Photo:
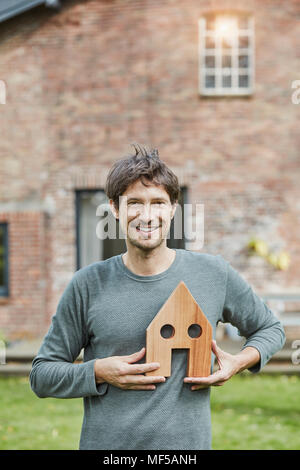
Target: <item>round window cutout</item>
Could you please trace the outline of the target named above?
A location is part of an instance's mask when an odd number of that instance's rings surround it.
[[[163,338],[168,339],[174,336],[175,332],[174,326],[167,324],[161,328],[160,333]]]
[[[190,337],[191,338],[197,338],[201,336],[202,332],[202,328],[197,324],[192,324],[188,329],[188,334]]]

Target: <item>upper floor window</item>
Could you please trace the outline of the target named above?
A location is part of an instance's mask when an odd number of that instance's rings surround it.
[[[222,95],[248,95],[253,92],[254,80],[254,18],[246,15],[218,14],[204,16],[199,21],[199,57],[200,61],[199,76],[199,90],[201,95],[211,96]]]
[[[0,296],[8,296],[8,230],[7,223],[0,223]]]

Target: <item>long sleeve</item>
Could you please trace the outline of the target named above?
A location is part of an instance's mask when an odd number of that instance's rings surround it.
[[[58,304],[56,312],[52,318],[52,322],[48,331],[37,354],[32,363],[32,368],[30,374],[30,384],[32,389],[37,396],[41,398],[49,397],[62,398],[75,398],[96,395],[102,395],[105,391],[105,383],[102,387],[96,385],[94,373],[94,365],[95,359],[86,362],[74,364],[81,351],[89,341],[86,330],[86,319],[87,299],[80,291],[77,280],[76,272],[72,279],[67,286]]]
[[[258,295],[254,292],[252,288],[234,268],[225,260],[227,267],[227,273],[226,292],[221,322],[228,322],[237,327],[240,335],[247,339],[242,349],[249,346],[256,348],[260,354],[260,362],[248,370],[252,372],[259,372],[275,353],[281,349],[285,342],[285,332],[282,324],[274,314]]]

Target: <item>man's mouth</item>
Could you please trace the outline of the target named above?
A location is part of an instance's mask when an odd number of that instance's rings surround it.
[[[160,225],[153,227],[146,226],[148,227],[137,226],[136,229],[139,233],[140,232],[144,234],[150,234],[154,232],[155,231],[160,228]]]

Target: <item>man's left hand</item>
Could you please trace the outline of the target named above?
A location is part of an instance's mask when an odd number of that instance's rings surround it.
[[[193,384],[190,390],[196,390],[209,387],[210,386],[221,386],[234,375],[248,367],[249,367],[256,363],[260,360],[260,354],[255,348],[249,347],[246,348],[238,354],[233,355],[224,351],[216,345],[216,341],[212,340],[212,350],[216,357],[219,367],[217,371],[206,377],[185,377],[183,382]]]

